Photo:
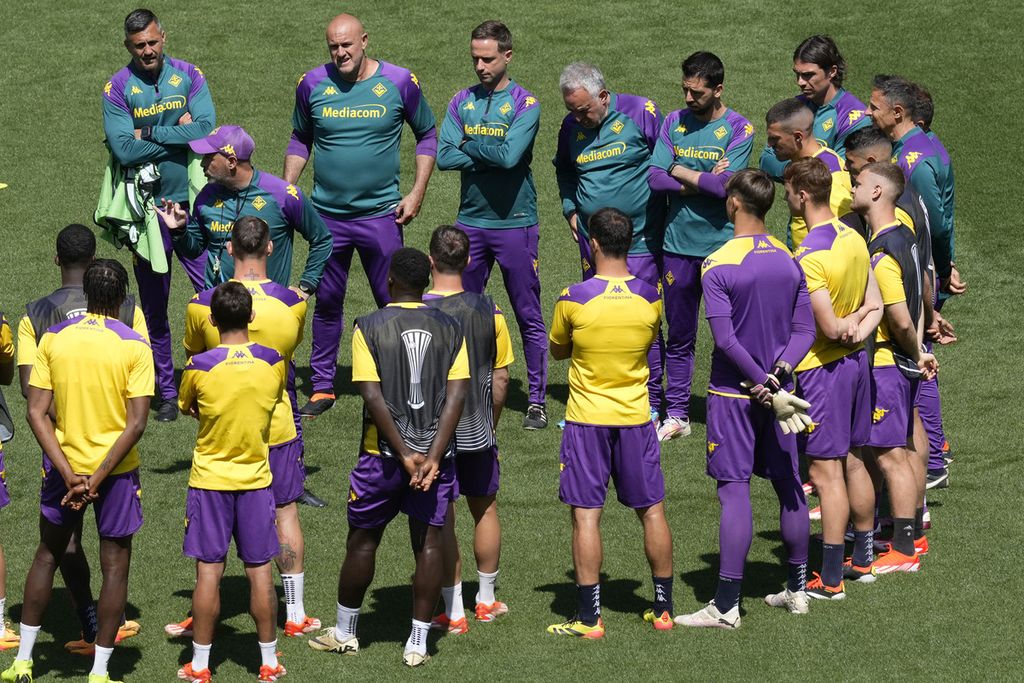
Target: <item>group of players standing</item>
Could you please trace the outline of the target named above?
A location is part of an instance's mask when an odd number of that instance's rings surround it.
[[[31,427],[44,452],[41,541],[26,583],[20,637],[4,627],[2,644],[19,650],[3,681],[32,681],[32,650],[58,567],[72,591],[84,632],[68,649],[95,656],[90,683],[104,682],[113,645],[139,628],[124,617],[131,538],[141,525],[137,447],[156,385],[158,421],[189,413],[200,421],[186,504],[185,554],[198,562],[192,614],[167,633],[193,636],[193,659],[177,672],[181,679],[206,682],[224,564],[232,537],[249,579],[261,653],[260,681],[275,681],[286,673],[276,656],[276,606],[270,560],[283,575],[289,637],[320,629],[303,607],[303,540],[295,505],[304,491],[301,415],[318,416],[334,404],[334,375],[350,259],[358,251],[380,310],[357,320],[352,342],[353,376],[365,403],[359,461],[350,476],[348,544],[338,583],[337,625],[309,639],[312,649],[355,654],[357,620],[383,530],[400,511],[408,516],[416,564],[412,630],[402,660],[412,667],[426,662],[428,629],[466,633],[453,503],[461,491],[474,518],[479,585],[474,616],[487,623],[509,611],[494,595],[499,555],[497,422],[503,409],[512,354],[505,318],[482,292],[497,260],[523,339],[529,384],[525,429],[545,428],[546,357],[571,360],[560,469],[560,499],[572,508],[578,614],[548,632],[592,639],[605,635],[600,613],[601,517],[609,480],[642,521],[655,598],[643,618],[661,631],[684,625],[738,628],[742,572],[753,534],[749,481],[753,474],[772,480],[790,574],[784,591],[764,598],[771,605],[804,614],[810,599],[844,599],[844,579],[871,583],[879,572],[916,571],[927,545],[924,490],[946,482],[935,360],[925,339],[954,340],[938,304],[966,288],[953,263],[953,183],[948,154],[929,129],[933,109],[927,91],[899,77],[878,76],[867,107],[841,87],[846,66],[830,37],[811,36],[793,54],[800,96],[777,103],[766,114],[768,142],[758,170],[747,168],[755,128],[723,103],[724,65],[713,53],[696,52],[681,64],[685,107],[663,118],[653,100],[609,90],[599,69],[581,62],[566,66],[559,83],[566,108],[554,161],[563,211],[580,252],[583,281],[561,292],[548,334],[540,305],[537,196],[529,164],[541,114],[537,98],[510,79],[511,34],[501,22],[486,21],[471,32],[471,55],[480,83],[454,96],[439,132],[414,73],[367,56],[368,36],[357,18],[340,14],[326,28],[331,61],[300,78],[282,179],[252,167],[254,141],[240,126],[217,126],[206,78],[196,66],[163,55],[164,31],[152,12],[136,9],[125,20],[125,44],[133,60],[103,88],[104,125],[111,154],[121,166],[158,163],[162,182],[159,216],[166,252],[176,252],[198,293],[187,308],[184,344],[190,359],[176,387],[167,312],[170,277],[135,259],[141,312],[128,294],[128,273],[115,261],[97,259],[91,230],[71,225],[57,237],[62,289],[30,305],[19,329],[19,364]],[[714,341],[707,409],[707,462],[722,506],[719,585],[713,601],[695,613],[672,618],[673,561],[658,443],[690,434],[688,407],[701,297]],[[457,224],[433,231],[428,255],[402,246],[403,230],[419,211],[436,160],[442,170],[461,170],[462,188]],[[79,543],[83,510],[96,508],[104,587],[94,607]],[[313,293],[313,396],[298,409],[293,360]],[[806,581],[809,528],[806,488],[821,496],[823,571]],[[414,186],[404,197],[398,192],[400,136],[406,122],[417,137]],[[764,228],[780,181],[791,213],[787,248]],[[893,517],[892,544],[874,558],[878,494],[885,487]],[[185,178],[189,151],[201,155],[208,184],[192,198]],[[298,286],[289,288],[294,232],[311,245]],[[312,154],[314,191],[309,200],[294,186]],[[6,326],[0,355],[0,369],[14,365]],[[807,457],[810,485],[800,484],[798,452]],[[440,594],[446,611],[431,618]]]

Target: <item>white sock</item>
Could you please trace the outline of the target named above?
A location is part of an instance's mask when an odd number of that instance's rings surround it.
[[[94,663],[90,675],[106,676],[108,672],[108,663],[113,652],[113,647],[108,648],[95,645]]]
[[[478,571],[479,585],[477,596],[477,602],[489,605],[495,603],[495,598],[494,591],[496,579],[498,575],[498,570],[492,573],[487,573]]]
[[[276,639],[268,643],[259,642],[259,646],[261,654],[261,662],[262,666],[268,666],[275,670],[278,666],[277,651],[276,652],[277,643]]]
[[[421,655],[426,655],[427,651],[427,637],[430,626],[429,622],[424,622],[413,619],[411,632],[405,646],[405,652],[415,652]]]
[[[31,626],[21,623],[19,629],[20,641],[18,653],[16,657],[17,660],[28,661],[32,661],[32,651],[41,627],[39,626]]]
[[[301,624],[304,620],[306,616],[304,606],[304,573],[299,573],[295,574],[281,574],[286,602],[286,620],[294,623]]]
[[[5,618],[5,607],[6,597],[2,597],[4,598],[0,598],[0,624],[2,624]]]
[[[199,672],[209,668],[209,658],[213,643],[204,645],[193,642],[193,649],[192,668],[193,672]]]
[[[356,635],[356,631],[360,612],[359,608],[348,608],[338,603],[337,606],[337,624],[335,628],[335,637],[342,641]]]
[[[465,617],[464,607],[462,593],[462,583],[458,582],[454,586],[448,587],[442,587],[442,595],[445,605],[445,613],[451,621],[456,621]]]

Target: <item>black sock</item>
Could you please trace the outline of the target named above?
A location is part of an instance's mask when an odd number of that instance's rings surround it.
[[[717,589],[714,600],[716,608],[723,614],[727,612],[738,605],[740,600],[741,586],[742,580],[725,577],[720,575]]]
[[[912,556],[915,554],[913,539],[914,531],[914,520],[911,518],[893,518],[893,532],[892,545],[893,549],[905,555]]]
[[[578,595],[578,618],[585,624],[589,626],[596,625],[600,617],[600,583],[591,585],[577,585]]]
[[[658,616],[667,611],[671,614],[673,610],[673,600],[672,595],[673,577],[656,577],[652,576],[654,587],[654,593],[653,610],[656,616]]]
[[[914,540],[920,540],[924,535],[923,522],[924,512],[924,508],[922,506],[916,510],[914,522]]]
[[[798,564],[788,563],[788,572],[787,589],[792,592],[796,592],[803,591],[806,586],[806,574],[807,562]]]
[[[95,602],[85,607],[77,610],[78,617],[80,621],[83,640],[90,643],[95,642],[97,636],[98,622]]]
[[[841,583],[843,575],[842,569],[845,551],[845,543],[829,544],[825,543],[823,546],[823,558],[821,578],[825,586],[836,587]]]
[[[866,567],[870,565],[873,560],[874,551],[873,544],[874,529],[865,531],[854,530],[854,544],[852,560],[852,565],[860,567]]]

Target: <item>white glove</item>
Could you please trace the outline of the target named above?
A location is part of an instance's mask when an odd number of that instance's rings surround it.
[[[772,408],[775,413],[778,422],[784,434],[796,434],[804,431],[814,423],[806,411],[811,407],[810,403],[783,390],[779,389],[772,397]]]

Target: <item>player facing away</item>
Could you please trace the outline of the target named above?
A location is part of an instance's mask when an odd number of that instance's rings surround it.
[[[283,584],[287,614],[284,629],[285,635],[293,637],[320,629],[320,620],[306,616],[304,604],[304,538],[296,502],[302,495],[305,478],[304,447],[295,398],[293,355],[302,338],[307,306],[301,294],[269,278],[268,265],[275,248],[267,222],[254,216],[245,216],[234,223],[226,251],[235,266],[232,281],[241,283],[249,292],[254,319],[248,326],[249,340],[273,349],[284,357],[289,367],[287,382],[274,409],[269,436],[269,464],[272,477],[271,489],[275,506],[275,525],[281,551],[275,559]],[[186,309],[185,349],[189,357],[216,348],[220,343],[220,330],[210,322],[212,299],[218,289],[212,289],[195,296]],[[192,624],[187,621],[165,628],[170,635],[187,636]]]
[[[661,287],[661,256],[666,206],[664,195],[651,191],[646,179],[663,118],[654,100],[634,95],[608,91],[602,72],[592,65],[578,62],[566,66],[559,79],[564,105],[569,113],[563,120],[559,133],[554,163],[563,212],[580,252],[583,279],[592,277],[594,271],[589,246],[589,219],[600,208],[616,208],[630,217],[633,233],[627,257],[629,272],[656,288]],[[662,382],[663,350],[660,332],[647,357],[650,370],[648,385],[651,420],[657,420],[663,397]]]
[[[131,57],[129,64],[112,76],[103,89],[103,127],[110,153],[122,167],[129,168],[149,162],[158,164],[161,195],[188,210],[189,187],[187,178],[188,142],[208,134],[215,124],[215,109],[204,74],[198,67],[164,54],[165,32],[158,18],[148,9],[136,9],[124,21],[124,45]],[[177,411],[171,335],[167,312],[172,271],[163,274],[155,273],[145,259],[134,259],[134,268],[142,308],[151,335],[158,384],[157,421],[165,422],[177,419]],[[202,290],[205,258],[201,253],[192,259],[178,252],[178,257],[196,292]],[[168,226],[161,221],[160,226],[169,267],[172,244]]]
[[[832,176],[832,182],[829,204],[835,216],[842,216],[850,211],[850,181],[842,158],[834,151],[821,144],[813,135],[813,113],[798,98],[791,98],[775,104],[766,114],[767,134],[767,143],[777,158],[788,162],[803,158],[818,158],[826,163]],[[787,243],[795,252],[808,230],[802,218],[793,215],[787,227]]]
[[[11,329],[6,317],[0,312],[0,385],[10,385],[14,376],[15,349]],[[9,627],[6,614],[6,565],[1,538],[0,540],[0,650],[4,650],[18,647],[20,640],[18,635]],[[0,443],[0,509],[7,506],[11,500],[6,487],[6,476],[3,447]]]
[[[810,419],[800,413],[810,406],[786,391],[793,367],[808,353],[816,336],[813,315],[803,276],[786,247],[767,233],[763,220],[774,200],[774,185],[768,174],[750,168],[736,173],[727,184],[726,208],[736,236],[706,259],[701,270],[706,313],[714,341],[707,404],[707,474],[716,480],[721,512],[719,533],[720,563],[718,586],[713,600],[693,614],[676,616],[675,622],[686,626],[734,629],[740,626],[739,608],[745,561],[754,535],[749,481],[753,474],[770,480],[780,504],[780,527],[787,560],[788,579],[785,591],[766,600],[785,600],[793,613],[807,612],[805,584],[809,527],[806,504],[798,474],[796,432],[801,431]]]
[[[385,528],[400,511],[407,516],[416,568],[412,581],[413,603],[412,629],[404,649],[403,662],[413,668],[427,661],[427,636],[444,577],[442,529],[455,486],[455,431],[466,399],[470,374],[466,344],[458,322],[437,308],[426,306],[421,300],[430,278],[429,257],[415,249],[401,248],[392,255],[388,284],[391,304],[357,320],[353,338],[353,377],[364,400],[363,435],[358,462],[351,473],[348,506],[349,531],[338,586],[337,624],[307,642],[316,650],[356,655],[359,647],[356,631],[360,608],[374,574],[376,552]]]
[[[275,525],[275,509],[268,456],[272,419],[286,386],[288,360],[272,348],[250,341],[248,326],[255,321],[251,295],[243,283],[231,281],[218,286],[210,300],[209,321],[219,332],[219,344],[191,357],[184,370],[179,395],[181,413],[197,418],[200,426],[193,454],[185,512],[184,555],[196,559],[196,583],[192,599],[193,659],[178,670],[178,677],[191,683],[210,682],[209,656],[220,611],[220,585],[232,537],[250,585],[250,612],[255,620],[261,658],[258,681],[275,681],[287,672],[277,659],[276,623],[277,603],[270,561],[281,552]]]
[[[806,281],[817,330],[816,342],[795,369],[798,396],[812,404],[808,411],[814,426],[798,437],[799,452],[807,459],[810,479],[820,498],[823,533],[823,568],[807,583],[806,594],[813,599],[837,600],[845,598],[844,573],[845,536],[848,523],[852,521],[855,539],[854,560],[847,571],[852,578],[866,583],[875,580],[872,568],[875,492],[860,451],[870,436],[872,407],[870,369],[863,341],[873,335],[882,315],[881,295],[871,271],[866,243],[857,231],[836,219],[828,203],[832,177],[826,165],[818,159],[802,159],[788,164],[784,172],[785,198],[792,214],[802,216],[810,230],[795,255]]]
[[[658,430],[659,442],[690,434],[688,418],[700,300],[700,267],[704,259],[732,238],[732,229],[725,212],[725,184],[734,171],[747,167],[753,140],[753,127],[748,120],[726,106],[722,100],[725,71],[720,58],[708,52],[695,52],[682,63],[682,84],[686,108],[670,113],[662,125],[649,170],[648,181],[651,189],[669,196],[669,209],[664,238],[662,290],[668,327],[665,349],[666,415]],[[717,174],[712,172],[716,165],[728,160],[727,170]]]
[[[331,61],[305,73],[297,83],[292,121],[293,131],[286,152],[283,177],[294,185],[313,154],[313,207],[320,213],[333,238],[333,251],[327,263],[314,308],[311,358],[313,396],[299,412],[313,418],[334,405],[334,380],[338,350],[343,328],[343,307],[352,255],[357,250],[378,307],[388,302],[387,280],[390,255],[403,245],[403,229],[418,215],[433,168],[437,146],[435,120],[415,74],[404,68],[367,56],[368,35],[359,19],[346,13],[334,17],[327,26],[326,39]],[[405,197],[399,192],[401,135],[407,122],[416,138],[414,182]]]
[[[848,135],[870,124],[865,104],[842,87],[848,66],[831,36],[817,34],[807,38],[798,45],[793,54],[793,70],[800,93],[797,97],[814,113],[813,135],[822,145],[835,151],[838,156],[845,159],[845,142]],[[761,153],[760,168],[770,174],[776,182],[781,182],[784,169],[788,161],[779,160],[769,145]]]
[[[487,623],[508,612],[508,605],[495,599],[495,584],[499,569],[501,534],[496,498],[499,487],[500,465],[495,428],[505,403],[513,354],[505,318],[489,296],[463,290],[463,274],[471,260],[471,241],[467,234],[456,226],[439,226],[432,234],[429,247],[432,287],[424,296],[425,303],[446,313],[459,323],[465,337],[470,371],[470,387],[456,432],[456,494],[464,495],[474,522],[474,549],[479,585],[475,601],[475,617],[479,622]],[[445,575],[441,590],[446,610],[432,620],[431,628],[459,634],[469,631],[462,600],[462,559],[455,533],[455,500],[449,506],[443,532]]]
[[[470,237],[469,263],[461,277],[467,291],[483,293],[496,260],[499,266],[522,337],[529,389],[529,405],[522,425],[527,429],[544,428],[547,420],[540,417],[545,404],[547,368],[546,333],[541,306],[538,253],[539,233],[536,190],[531,169],[533,147],[540,120],[540,105],[535,96],[509,77],[508,69],[513,56],[511,33],[504,23],[488,20],[472,30],[470,47],[473,65],[479,84],[459,91],[450,102],[440,130],[437,161],[439,170],[461,170],[461,201],[456,225]]]
[[[874,339],[873,378],[875,385],[872,428],[869,443],[873,455],[866,460],[874,479],[885,478],[893,520],[893,538],[889,551],[880,554],[874,564],[878,573],[902,571],[914,572],[919,569],[919,550],[928,550],[923,532],[924,472],[916,473],[915,454],[911,440],[914,428],[914,404],[919,381],[933,377],[938,369],[936,358],[922,348],[923,327],[922,276],[913,233],[895,218],[895,202],[904,190],[903,172],[892,163],[876,162],[865,166],[857,175],[853,206],[865,219],[871,229],[872,237],[868,244],[873,270],[881,292],[885,312]]]
[[[13,664],[0,677],[3,681],[32,682],[32,652],[52,590],[54,574],[87,507],[94,507],[100,550],[100,562],[103,578],[98,607],[98,627],[90,683],[109,683],[108,664],[126,605],[132,538],[142,524],[138,442],[144,431],[154,387],[153,355],[147,340],[116,318],[127,293],[128,274],[117,261],[102,259],[93,262],[84,273],[83,286],[87,301],[85,314],[50,327],[41,339],[29,383],[28,423],[53,468],[44,478],[40,498],[40,542],[26,579],[18,654]],[[50,419],[51,404],[57,421]]]
[[[595,271],[594,277],[564,289],[556,304],[550,332],[550,353],[555,360],[571,359],[568,376],[570,389],[560,453],[559,499],[571,508],[572,548],[578,599],[577,613],[572,619],[547,627],[547,633],[591,639],[603,638],[605,631],[600,608],[600,574],[603,554],[600,522],[610,479],[614,481],[619,502],[635,510],[643,527],[645,552],[652,574],[654,600],[643,619],[659,630],[671,629],[673,569],[672,540],[664,509],[665,490],[656,430],[649,417],[647,353],[659,333],[662,303],[656,287],[630,274],[627,257],[634,232],[629,216],[616,208],[602,208],[589,216],[586,236]]]
[[[26,304],[26,313],[18,325],[18,371],[22,394],[27,398],[32,370],[41,338],[50,327],[83,314],[87,309],[87,301],[83,286],[84,272],[95,258],[96,238],[92,230],[80,224],[70,224],[57,234],[55,262],[61,272],[61,286],[49,295]],[[59,570],[81,625],[81,638],[65,643],[64,648],[71,653],[89,657],[94,656],[97,624],[97,613],[90,582],[90,569],[88,559],[81,547],[81,519],[61,560]],[[127,295],[118,311],[117,319],[148,341],[149,337],[143,313],[131,295]],[[116,642],[136,635],[141,627],[137,621],[125,620],[118,629]],[[44,453],[42,457],[42,471],[47,474],[54,468]]]

